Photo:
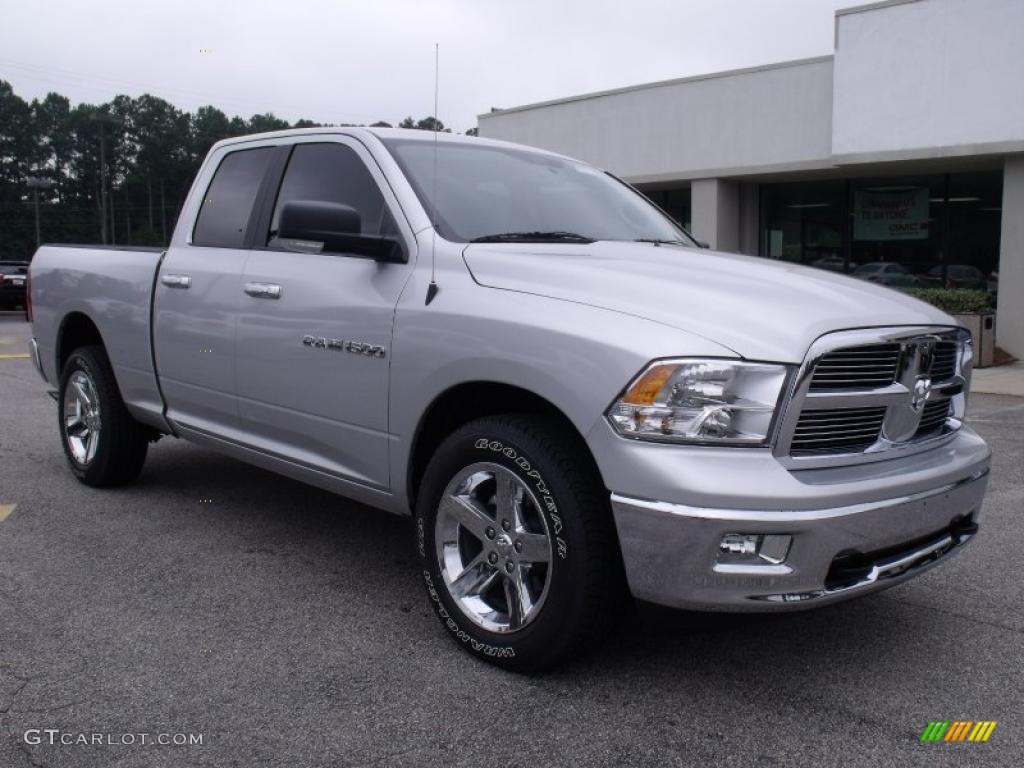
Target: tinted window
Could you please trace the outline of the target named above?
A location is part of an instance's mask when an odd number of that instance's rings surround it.
[[[193,238],[194,245],[240,248],[244,245],[245,231],[259,187],[274,147],[264,147],[255,149],[232,152],[222,160],[205,194],[196,223]]]
[[[379,235],[394,232],[388,222],[385,202],[378,186],[360,157],[349,147],[335,143],[299,144],[293,150],[277,199],[270,228],[270,239],[276,237],[281,209],[284,203],[294,200],[317,201],[343,204],[352,207],[360,214],[361,234]]]

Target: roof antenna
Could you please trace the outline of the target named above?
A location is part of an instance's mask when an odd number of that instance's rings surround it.
[[[439,290],[436,280],[435,270],[436,258],[437,218],[437,180],[438,158],[438,136],[439,128],[438,111],[439,55],[439,44],[435,42],[435,66],[434,121],[433,184],[431,207],[432,241],[431,248],[431,276],[426,295],[425,305],[429,305],[433,301]]]

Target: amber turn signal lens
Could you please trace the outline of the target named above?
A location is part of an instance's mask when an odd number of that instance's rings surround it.
[[[626,403],[633,405],[652,405],[664,386],[678,366],[672,365],[655,365],[650,368],[638,379],[632,384],[621,400]]]

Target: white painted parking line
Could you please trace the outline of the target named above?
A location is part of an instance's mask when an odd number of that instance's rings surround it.
[[[14,510],[16,506],[15,504],[0,504],[0,522],[3,522]]]

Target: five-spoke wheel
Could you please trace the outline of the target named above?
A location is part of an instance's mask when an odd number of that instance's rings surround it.
[[[549,583],[552,546],[547,524],[534,494],[513,472],[497,464],[482,462],[468,466],[453,478],[444,491],[436,519],[435,545],[439,568],[446,587],[460,609],[473,622],[492,632],[515,632],[536,617],[545,599]]]
[[[88,373],[80,368],[72,373],[64,392],[63,401],[64,432],[68,448],[75,460],[83,465],[90,463],[96,455],[102,424],[99,400],[95,385]]]

